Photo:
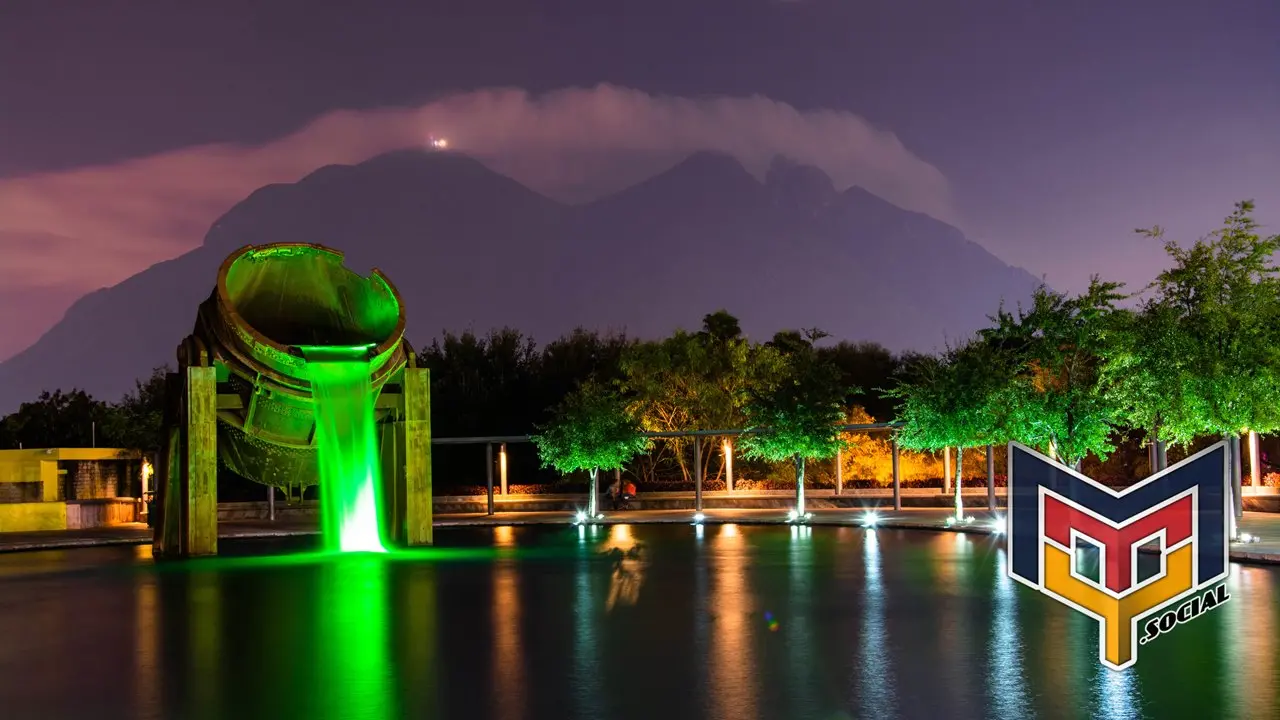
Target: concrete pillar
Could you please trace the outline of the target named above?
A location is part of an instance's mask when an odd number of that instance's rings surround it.
[[[486,487],[487,497],[487,515],[491,516],[495,514],[494,503],[494,468],[493,443],[486,443],[486,471],[487,483]]]
[[[996,504],[995,479],[994,448],[992,444],[987,444],[986,449],[987,491],[987,502],[989,511],[994,512],[997,508]]]
[[[726,487],[729,493],[734,492],[733,459],[733,449],[731,440],[727,439],[723,443],[723,449],[726,473]]]
[[[951,488],[951,454],[950,447],[944,447],[943,491],[944,494],[949,493]]]
[[[403,386],[404,398],[404,456],[399,470],[405,499],[404,541],[408,546],[433,545],[432,508],[432,467],[430,374],[428,368],[406,368]]]
[[[500,488],[501,494],[505,497],[509,493],[508,484],[508,462],[507,447],[506,443],[501,443],[499,450],[499,468]]]
[[[702,453],[702,439],[699,437],[694,437],[694,471],[695,493],[695,512],[702,512],[703,508],[703,476]]]
[[[1157,441],[1156,445],[1157,467],[1157,471],[1162,471],[1168,468],[1167,449],[1167,444],[1162,441]]]
[[[842,449],[837,449],[835,460],[835,477],[836,481],[835,490],[835,495],[841,495],[843,491],[843,453]]]
[[[1249,453],[1250,475],[1250,485],[1256,487],[1261,485],[1261,479],[1262,475],[1260,461],[1260,442],[1258,433],[1254,431],[1249,431],[1248,436]]]
[[[183,469],[186,476],[186,525],[184,554],[192,556],[217,554],[217,495],[216,486],[217,458],[216,425],[217,398],[215,369],[211,367],[188,367],[186,371],[186,391],[184,395],[183,460]]]
[[[901,497],[900,447],[894,438],[891,442],[892,466],[892,485],[894,510],[899,512],[902,508]]]

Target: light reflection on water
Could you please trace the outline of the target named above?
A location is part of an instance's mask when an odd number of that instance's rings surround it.
[[[1024,641],[1019,632],[1017,622],[1016,582],[1007,575],[1007,552],[1002,546],[995,551],[996,568],[992,600],[992,622],[988,641],[989,667],[997,671],[989,672],[987,677],[989,698],[994,717],[1012,720],[1031,716],[1027,695],[1023,663]]]
[[[158,567],[126,548],[3,557],[0,561],[0,703],[5,719],[60,717],[131,718],[423,718],[739,720],[923,717],[1064,718],[1277,717],[1276,643],[1280,574],[1269,568],[1232,566],[1229,603],[1140,649],[1138,666],[1118,674],[1099,666],[1096,623],[1006,578],[1002,543],[985,536],[856,529],[707,526],[700,540],[696,528],[684,525],[439,532],[441,544],[498,547],[493,555],[342,561],[166,564]],[[779,622],[775,632],[762,617],[768,609]]]
[[[862,630],[859,644],[860,662],[854,669],[854,680],[859,686],[860,708],[863,717],[894,717],[897,713],[894,688],[894,669],[887,649],[888,637],[884,620],[884,613],[887,600],[881,575],[881,554],[877,530],[863,530],[863,545],[865,598],[863,604]]]

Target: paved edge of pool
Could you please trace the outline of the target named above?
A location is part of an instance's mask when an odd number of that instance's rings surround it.
[[[42,538],[38,540],[7,542],[0,538],[0,554],[38,551],[145,545],[151,542],[150,536],[122,535],[70,538]],[[472,528],[483,527],[561,525],[574,524],[562,518],[481,517],[475,518],[449,518],[437,523],[435,528]],[[929,532],[972,533],[986,535],[999,534],[986,523],[979,522],[950,525],[928,522],[885,519],[877,522],[873,529],[916,530]],[[841,520],[815,518],[803,523],[794,523],[785,519],[743,518],[718,518],[706,517],[700,525],[729,525],[820,527],[847,527],[861,529],[872,529],[858,523]],[[320,534],[318,529],[281,528],[242,530],[221,535],[220,540],[246,540],[310,536]],[[1280,554],[1230,548],[1229,561],[1242,564],[1280,565]],[[695,525],[691,519],[672,517],[634,518],[614,518],[606,517],[588,524],[607,525],[642,524]],[[1158,552],[1150,549],[1141,549],[1145,552]]]

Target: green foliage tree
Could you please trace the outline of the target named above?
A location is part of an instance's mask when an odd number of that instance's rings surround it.
[[[1115,304],[1124,298],[1119,285],[1094,278],[1086,292],[1073,297],[1041,287],[1035,292],[1030,310],[1014,314],[1001,310],[996,317],[996,326],[983,332],[985,339],[1011,357],[1018,370],[1004,399],[1009,405],[1005,428],[1009,437],[1029,445],[1045,447],[1074,467],[1090,452],[1104,459],[1114,447],[1112,436],[1119,421],[1120,411],[1104,383],[1107,349],[1122,312]]]
[[[1194,350],[1188,345],[1192,338],[1180,328],[1176,308],[1148,298],[1133,312],[1117,313],[1110,340],[1104,347],[1105,361],[1103,365],[1102,385],[1115,409],[1118,421],[1129,427],[1140,429],[1149,443],[1162,443],[1170,437],[1187,437],[1198,432],[1195,422],[1186,422],[1190,416],[1185,405],[1190,389],[1185,383],[1187,372],[1186,362]]]
[[[750,431],[739,442],[746,456],[776,462],[793,461],[796,473],[796,512],[803,517],[805,513],[804,472],[806,460],[833,457],[847,442],[840,428],[845,416],[845,400],[852,390],[842,383],[839,369],[816,352],[811,341],[798,333],[780,334],[782,342],[775,342],[772,348],[762,349],[745,407]],[[808,337],[818,337],[815,332]]]
[[[545,465],[566,474],[582,470],[588,471],[590,482],[588,514],[594,518],[598,512],[598,470],[619,469],[635,455],[646,450],[651,442],[643,434],[639,423],[627,408],[626,402],[610,387],[594,380],[589,380],[581,385],[554,409],[552,420],[531,437]]]
[[[751,382],[754,364],[759,354],[741,334],[737,319],[723,310],[705,316],[703,330],[695,334],[679,331],[665,340],[634,344],[623,355],[621,388],[632,400],[631,408],[647,431],[668,432],[693,428],[737,428],[745,422],[743,399],[747,385]],[[686,451],[695,441],[707,446],[711,438],[674,438],[664,444],[673,449],[685,480],[689,480],[690,472]],[[709,464],[712,454],[705,451],[702,463]]]
[[[902,425],[897,434],[898,443],[906,449],[934,451],[953,446],[957,448],[955,488],[955,518],[963,518],[962,489],[963,448],[989,444],[1001,441],[1011,420],[1012,406],[1009,401],[1016,369],[1015,358],[997,344],[981,338],[975,338],[935,356],[921,355],[912,357],[903,367],[887,395],[900,401],[897,418]]]
[[[1175,356],[1151,366],[1151,380],[1159,380],[1171,397],[1161,408],[1158,431],[1161,438],[1184,444],[1198,435],[1234,435],[1248,429],[1266,433],[1280,428],[1280,271],[1273,256],[1280,250],[1280,235],[1263,236],[1253,216],[1254,202],[1239,202],[1218,231],[1186,248],[1166,239],[1160,227],[1138,232],[1162,241],[1173,264],[1154,281],[1155,297],[1131,331],[1139,339],[1160,338]],[[1132,350],[1138,342],[1132,339],[1125,345]],[[1128,388],[1129,405],[1136,404]]]

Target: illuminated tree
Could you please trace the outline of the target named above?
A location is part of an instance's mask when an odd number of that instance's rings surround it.
[[[665,340],[636,344],[628,348],[622,359],[622,389],[631,399],[631,408],[647,431],[669,432],[698,428],[736,428],[745,423],[744,396],[747,385],[752,381],[754,364],[759,353],[741,334],[737,319],[723,310],[705,316],[702,331],[695,334],[679,331]],[[685,479],[689,479],[690,471],[684,451],[692,442],[711,443],[711,438],[673,438],[665,444],[675,450],[677,460]],[[712,454],[704,451],[704,463],[709,462]]]
[[[1004,399],[1008,404],[1004,426],[1009,438],[1028,445],[1048,448],[1049,453],[1078,468],[1081,460],[1090,453],[1104,459],[1114,448],[1112,437],[1120,418],[1119,408],[1103,382],[1105,357],[1121,312],[1114,305],[1124,297],[1118,291],[1121,285],[1093,278],[1085,294],[1070,296],[1041,287],[1035,292],[1030,310],[1015,314],[999,311],[995,327],[982,332],[985,338],[1016,363],[1017,373]]]
[[[819,335],[810,331],[808,338],[793,342],[800,334],[778,334],[788,340],[763,349],[757,363],[755,381],[747,396],[746,412],[751,432],[743,436],[740,442],[746,456],[776,462],[790,461],[794,463],[796,474],[796,513],[803,518],[805,512],[804,489],[805,460],[830,458],[848,443],[839,428],[845,416],[844,400],[851,390],[842,384],[839,369],[819,356],[810,342]]]
[[[1274,254],[1280,250],[1280,235],[1262,236],[1252,216],[1254,203],[1246,201],[1238,203],[1222,228],[1185,249],[1171,240],[1163,243],[1174,265],[1160,274],[1154,284],[1155,296],[1131,331],[1126,347],[1142,360],[1149,378],[1133,387],[1123,385],[1128,408],[1138,404],[1135,394],[1148,385],[1161,384],[1169,398],[1160,403],[1159,438],[1184,444],[1198,435],[1235,435],[1247,429],[1262,432],[1280,430],[1280,269],[1275,265]],[[1165,240],[1159,227],[1139,232],[1156,239]],[[1140,344],[1158,339],[1154,349],[1143,353]],[[1138,419],[1150,423],[1150,418],[1137,414]]]
[[[554,410],[552,420],[530,437],[537,447],[544,466],[554,468],[564,474],[585,470],[589,472],[590,482],[588,514],[594,518],[597,512],[599,470],[619,469],[636,454],[647,450],[650,441],[643,434],[639,423],[627,409],[625,401],[605,385],[590,379],[571,392]]]
[[[955,517],[963,518],[962,485],[963,448],[1003,441],[1009,425],[1015,422],[1010,401],[1016,363],[1015,358],[995,344],[975,338],[938,356],[915,356],[905,364],[888,396],[901,401],[897,416],[902,425],[896,436],[900,445],[908,449],[934,451],[953,446],[957,447],[955,490]]]

